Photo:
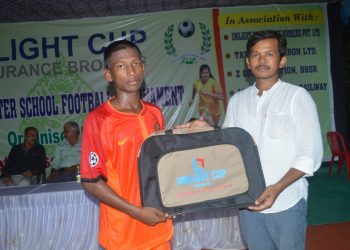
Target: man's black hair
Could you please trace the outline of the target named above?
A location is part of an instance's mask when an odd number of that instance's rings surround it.
[[[31,127],[26,127],[24,131],[25,136],[28,132],[33,130],[34,132],[35,130],[38,135],[38,131],[37,128],[30,126]]]
[[[257,31],[252,34],[248,39],[246,47],[247,51],[247,56],[251,55],[250,54],[251,48],[258,42],[262,40],[269,39],[276,39],[278,42],[278,48],[280,56],[281,57],[285,56],[286,55],[287,45],[287,41],[284,36],[277,32],[272,30],[263,30],[261,31]]]

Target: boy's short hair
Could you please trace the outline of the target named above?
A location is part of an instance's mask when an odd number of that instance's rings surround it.
[[[104,53],[104,59],[105,69],[109,69],[109,60],[112,54],[117,51],[128,48],[132,48],[136,50],[141,58],[142,57],[141,52],[138,46],[135,44],[127,40],[117,40],[112,42],[105,48]]]
[[[260,31],[257,31],[252,34],[248,39],[246,47],[247,51],[247,58],[250,54],[251,48],[258,42],[262,40],[269,39],[276,39],[278,42],[278,48],[280,56],[281,57],[285,56],[286,54],[287,46],[287,42],[286,38],[279,33],[273,30],[264,30]]]

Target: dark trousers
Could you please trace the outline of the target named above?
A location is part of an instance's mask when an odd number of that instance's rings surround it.
[[[52,179],[46,180],[46,183],[52,183],[63,182],[76,181],[76,171],[72,172],[69,172],[65,171],[65,168],[61,168],[57,170],[57,175],[56,177]]]

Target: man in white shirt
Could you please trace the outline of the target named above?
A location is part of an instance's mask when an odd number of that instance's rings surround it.
[[[54,157],[51,165],[52,167],[51,172],[47,180],[48,183],[57,182],[76,181],[77,170],[80,164],[81,151],[81,147],[80,130],[79,125],[73,121],[69,121],[64,124],[64,140],[57,145]]]
[[[246,64],[257,80],[254,85],[236,93],[230,98],[223,127],[240,127],[249,132],[256,141],[267,188],[249,209],[239,211],[241,233],[249,250],[261,250],[284,249],[297,250],[305,248],[307,206],[306,202],[308,190],[308,184],[305,177],[310,176],[319,168],[322,160],[323,150],[320,127],[315,103],[307,91],[300,87],[279,80],[279,69],[284,67],[286,63],[286,39],[276,32],[267,30],[255,32],[248,40]],[[207,125],[202,121],[196,121],[183,126],[191,127]]]

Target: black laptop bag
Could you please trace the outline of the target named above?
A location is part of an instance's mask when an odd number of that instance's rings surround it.
[[[142,145],[138,157],[138,166],[142,205],[146,207],[155,207],[172,215],[231,208],[245,208],[254,203],[265,189],[265,183],[258,154],[257,147],[252,138],[245,130],[236,127],[226,128],[201,128],[192,130],[184,129],[178,129],[159,131],[147,138]]]

